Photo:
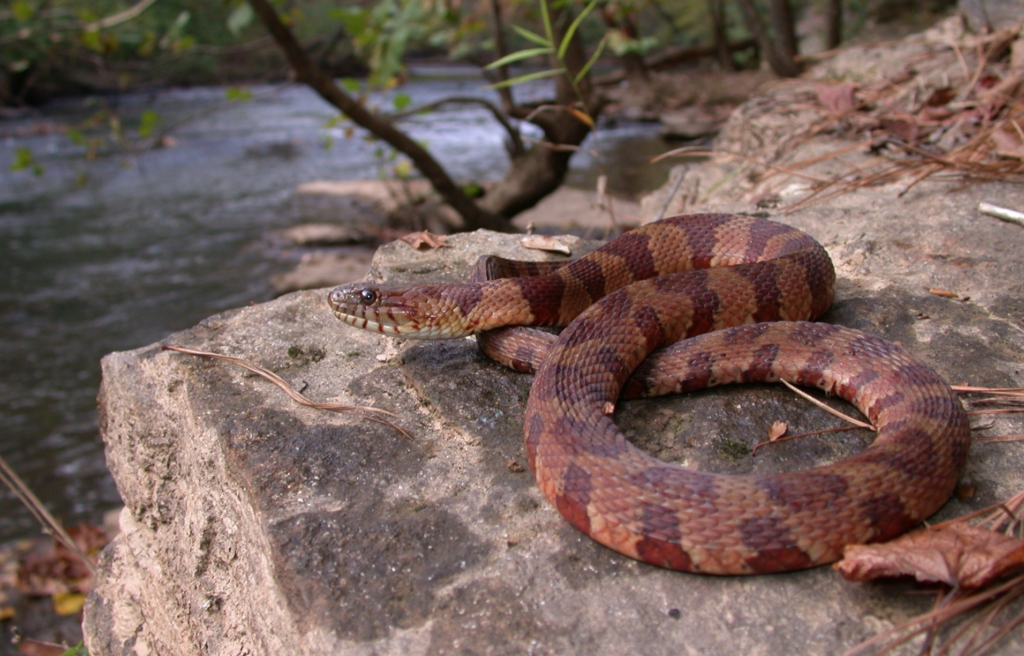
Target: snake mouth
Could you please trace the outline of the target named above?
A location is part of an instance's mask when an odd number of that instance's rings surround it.
[[[411,336],[410,333],[415,331],[414,329],[409,331],[403,330],[402,326],[385,323],[376,318],[366,316],[366,313],[353,313],[342,310],[335,309],[334,313],[337,318],[346,323],[355,327],[384,334]]]

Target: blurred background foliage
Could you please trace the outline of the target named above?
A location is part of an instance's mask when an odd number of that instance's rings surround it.
[[[284,61],[245,0],[10,0],[0,11],[0,104],[10,106],[37,104],[58,95],[96,93],[157,86],[225,83],[282,79],[289,73]],[[367,76],[378,86],[395,86],[405,77],[404,61],[410,57],[445,59],[482,65],[494,60],[493,9],[500,5],[505,23],[535,29],[540,22],[539,3],[534,0],[278,0],[273,3],[287,25],[320,66],[340,77]],[[605,20],[589,20],[581,26],[579,33],[591,47],[608,34],[608,57],[632,53],[643,57],[667,48],[711,43],[715,34],[711,8],[718,7],[724,19],[725,37],[731,40],[749,36],[739,1],[726,0],[602,0],[598,11]],[[872,24],[917,14],[927,17],[956,3],[946,0],[844,0],[843,37],[850,38]],[[825,12],[830,0],[756,0],[755,4],[766,17],[780,1],[791,6],[795,21]],[[508,48],[513,51],[531,46],[527,40],[510,31]],[[581,0],[552,2],[553,9],[569,4],[577,11],[585,5]],[[758,64],[739,58],[740,66]]]

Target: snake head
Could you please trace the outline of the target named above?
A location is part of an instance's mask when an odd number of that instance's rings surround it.
[[[370,331],[419,339],[439,339],[457,337],[469,333],[461,327],[462,313],[458,305],[447,292],[451,286],[434,285],[392,286],[358,282],[336,287],[328,294],[328,302],[336,317],[350,325]]]

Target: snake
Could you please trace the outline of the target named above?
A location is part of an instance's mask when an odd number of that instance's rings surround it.
[[[675,217],[643,225],[566,264],[516,264],[500,259],[479,264],[473,280],[460,284],[384,285],[359,281],[330,290],[327,301],[336,316],[349,325],[383,334],[420,339],[442,339],[477,334],[492,356],[515,369],[536,371],[524,415],[525,452],[542,494],[570,524],[600,543],[624,555],[663,568],[713,575],[763,574],[804,569],[837,561],[848,545],[890,540],[921,523],[948,502],[967,460],[971,431],[960,399],[936,371],[895,343],[849,328],[815,321],[832,305],[836,273],[826,250],[812,237],[792,227],[760,217],[731,214],[704,214]],[[638,397],[693,391],[731,383],[779,382],[818,388],[853,404],[877,430],[875,440],[860,453],[827,465],[769,475],[731,475],[695,471],[654,458],[631,443],[613,421],[619,395]],[[564,327],[557,335],[514,326]]]

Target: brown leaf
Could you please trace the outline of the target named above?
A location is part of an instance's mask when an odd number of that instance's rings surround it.
[[[894,136],[907,143],[915,143],[919,136],[920,131],[917,123],[912,116],[906,115],[893,115],[895,116],[881,117],[880,122],[882,127]]]
[[[773,442],[785,435],[788,430],[788,423],[780,421],[775,421],[770,428],[768,433],[769,441]]]
[[[66,651],[62,646],[58,645],[45,643],[33,640],[23,640],[18,646],[18,652],[27,656],[60,656]]]
[[[846,578],[853,581],[866,581],[884,577],[914,576],[918,581],[942,582],[952,586],[958,585],[968,588],[976,588],[1024,566],[1024,540],[972,526],[963,522],[956,522],[937,529],[926,528],[907,534],[887,543],[872,545],[850,545],[844,551],[844,558],[833,566]]]
[[[943,87],[934,90],[924,104],[929,107],[939,107],[945,105],[956,96],[957,92],[953,87]]]
[[[934,124],[937,122],[945,121],[954,115],[954,112],[946,107],[935,107],[927,106],[922,108],[919,114],[919,118],[925,121]]]
[[[561,253],[567,255],[571,255],[571,249],[555,237],[547,235],[530,235],[520,240],[520,244],[525,248],[530,249]]]
[[[1009,119],[1000,128],[993,132],[992,136],[997,153],[1007,157],[1024,158],[1024,121],[1017,121],[1015,126]]]
[[[410,233],[399,238],[408,244],[413,248],[418,250],[423,249],[431,249],[447,247],[445,235],[437,235],[424,230],[418,232]]]
[[[17,587],[23,594],[34,596],[47,596],[59,593],[73,592],[85,594],[91,589],[94,580],[91,570],[72,550],[59,543],[53,544],[46,541],[20,559],[17,577]],[[79,526],[67,528],[67,533],[82,552],[93,560],[106,543],[106,538],[101,527],[84,524]]]
[[[844,84],[831,85],[821,84],[815,86],[815,92],[818,99],[829,111],[838,114],[843,114],[853,109],[856,105],[855,97],[856,85],[848,83]]]
[[[567,107],[567,110],[579,121],[592,129],[595,125],[593,118],[588,114],[572,107]]]

